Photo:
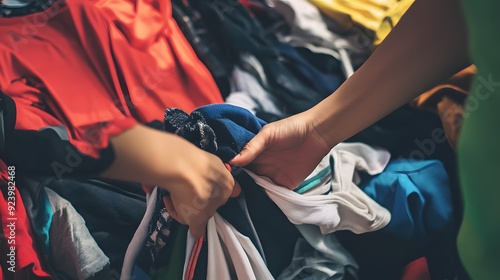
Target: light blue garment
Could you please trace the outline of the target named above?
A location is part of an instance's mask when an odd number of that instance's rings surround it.
[[[390,162],[384,171],[378,175],[365,177],[359,186],[365,193],[391,212],[392,220],[383,230],[405,239],[420,240],[447,230],[453,223],[452,203],[447,174],[441,162],[434,160],[419,161],[402,159],[398,159]]]

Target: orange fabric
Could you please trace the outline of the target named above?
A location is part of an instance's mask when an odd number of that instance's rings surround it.
[[[13,98],[18,110],[16,128],[37,130],[48,125],[66,125],[71,142],[83,153],[98,157],[98,150],[107,146],[110,138],[134,125],[137,121],[143,123],[162,118],[164,110],[169,107],[177,107],[189,112],[199,106],[223,102],[219,91],[209,72],[197,57],[172,17],[170,1],[152,0],[72,0],[62,4],[57,2],[46,11],[22,17],[0,18],[0,90]]]
[[[438,103],[437,107],[438,113],[441,119],[446,136],[451,147],[456,150],[458,142],[461,126],[462,128],[464,109],[463,104],[458,103],[454,100],[446,96]]]
[[[460,102],[464,103],[463,102],[466,97],[468,93],[474,76],[477,71],[475,66],[472,65],[462,70],[443,83],[433,88],[422,94],[413,101],[413,105],[420,108],[436,112],[437,104],[441,100],[443,96],[448,96],[455,99]]]
[[[445,82],[424,93],[415,99],[411,104],[422,109],[436,113],[440,116],[444,130],[451,147],[456,149],[461,126],[463,119],[463,105],[469,92],[472,80],[477,70],[475,66],[471,65],[453,76]]]

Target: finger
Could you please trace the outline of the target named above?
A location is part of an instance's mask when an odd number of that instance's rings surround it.
[[[243,166],[247,165],[252,162],[255,158],[265,150],[268,134],[262,131],[246,144],[240,153],[233,158],[229,163],[236,166]]]
[[[234,181],[234,187],[232,192],[230,196],[230,197],[235,198],[233,197],[238,197],[241,193],[241,188],[238,182],[236,181]]]
[[[177,212],[175,208],[172,200],[170,196],[164,196],[163,199],[164,204],[167,210],[167,211],[172,218],[182,224],[186,224],[186,223],[182,217]]]

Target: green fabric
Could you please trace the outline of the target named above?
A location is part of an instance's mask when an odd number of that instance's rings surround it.
[[[188,226],[184,225],[179,225],[174,237],[171,247],[167,248],[167,251],[164,258],[161,260],[166,262],[159,269],[151,268],[149,272],[150,277],[155,280],[182,280],[186,250],[185,252],[187,238]]]
[[[500,279],[500,139],[500,30],[500,0],[463,0],[463,6],[468,28],[470,54],[473,62],[478,67],[478,73],[473,83],[470,96],[466,102],[464,120],[458,146],[458,163],[461,184],[465,207],[464,218],[459,237],[459,248],[461,257],[472,279]]]

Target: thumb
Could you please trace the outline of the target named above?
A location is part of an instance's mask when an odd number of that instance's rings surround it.
[[[238,166],[244,166],[250,163],[259,155],[265,150],[267,141],[267,135],[261,132],[246,144],[239,154],[234,157],[230,162],[231,165]]]

